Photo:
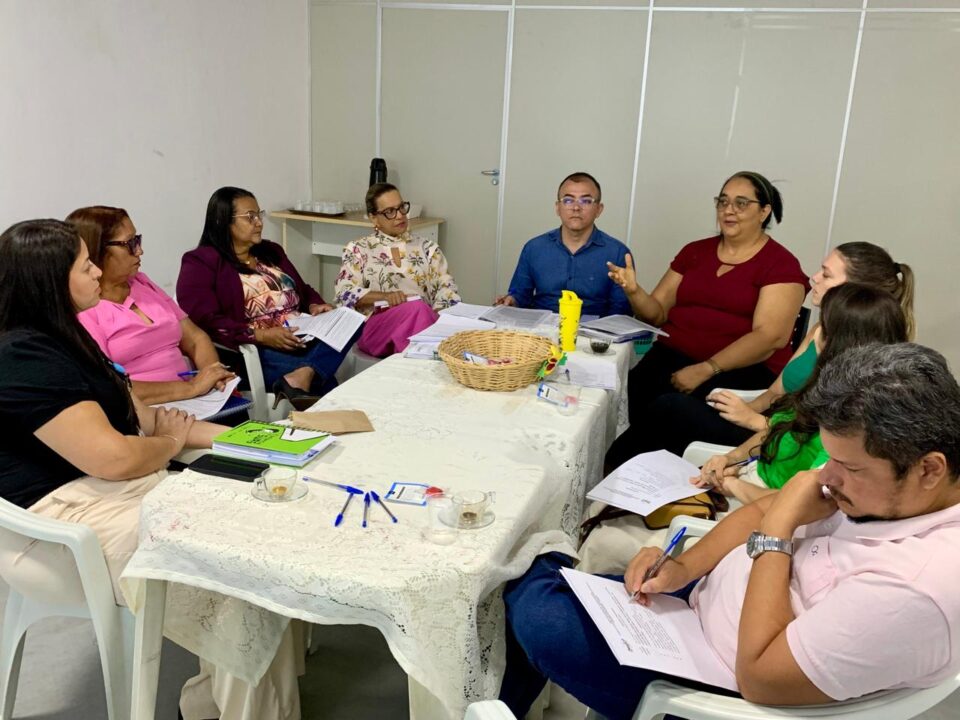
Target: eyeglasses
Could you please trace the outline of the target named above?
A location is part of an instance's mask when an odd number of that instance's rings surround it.
[[[754,200],[741,196],[737,196],[732,199],[724,195],[718,197],[714,197],[714,203],[717,210],[725,210],[727,206],[732,204],[737,212],[742,212],[746,210],[750,204],[762,205],[758,200]]]
[[[593,197],[587,196],[577,198],[570,196],[565,196],[559,199],[560,204],[567,208],[571,208],[577,205],[584,209],[592,207],[594,205],[599,203],[599,201]]]
[[[410,202],[406,201],[395,207],[385,208],[374,213],[374,215],[381,215],[387,219],[394,219],[399,212],[406,216],[409,212],[411,206]]]
[[[243,213],[233,215],[232,218],[238,218],[242,217],[252,224],[258,219],[262,224],[266,211],[264,210],[259,211],[250,211]]]
[[[108,241],[103,244],[107,246],[122,246],[126,247],[130,255],[135,255],[142,248],[142,234],[137,234],[126,240],[122,241]]]

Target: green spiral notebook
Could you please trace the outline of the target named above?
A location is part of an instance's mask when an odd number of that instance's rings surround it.
[[[214,452],[237,457],[257,459],[272,463],[302,467],[335,440],[335,436],[322,432],[305,430],[277,424],[254,421],[247,421],[215,437],[212,448]]]

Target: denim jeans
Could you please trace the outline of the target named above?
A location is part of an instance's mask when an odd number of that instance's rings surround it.
[[[291,351],[282,351],[262,346],[258,346],[265,385],[269,392],[276,380],[289,373],[306,366],[311,367],[316,373],[309,392],[315,395],[322,395],[335,387],[337,383],[334,375],[345,357],[362,332],[362,325],[346,345],[342,351],[338,352],[328,345],[314,339],[303,349]]]
[[[504,593],[506,612],[506,669],[499,696],[519,719],[525,715],[547,681],[551,680],[589,707],[612,720],[630,720],[648,683],[661,678],[693,686],[697,684],[657,672],[620,665],[594,623],[560,574],[560,567],[573,567],[573,559],[558,553],[551,553],[537,558],[524,576],[507,584]],[[693,588],[692,584],[673,595],[686,600]],[[623,582],[623,576],[603,576]],[[711,692],[724,692],[710,687]]]

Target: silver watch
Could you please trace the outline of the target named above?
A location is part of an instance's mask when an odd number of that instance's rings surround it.
[[[754,531],[749,537],[746,544],[746,548],[748,556],[753,559],[768,551],[774,551],[783,553],[789,556],[793,554],[793,541],[766,535],[758,531]]]

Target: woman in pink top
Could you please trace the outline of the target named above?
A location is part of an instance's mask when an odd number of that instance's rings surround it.
[[[219,363],[216,351],[208,335],[195,325],[169,296],[141,272],[142,240],[125,210],[118,208],[95,206],[76,210],[66,219],[75,226],[95,264],[101,268],[101,303],[79,314],[79,320],[109,358],[124,367],[132,381],[134,394],[147,405],[202,396],[214,387],[221,388],[233,374]],[[200,370],[194,375],[182,380],[181,374],[189,370],[184,355]]]

